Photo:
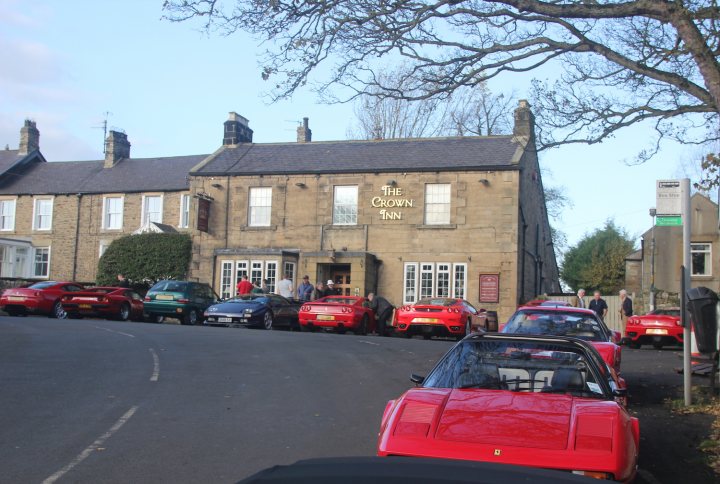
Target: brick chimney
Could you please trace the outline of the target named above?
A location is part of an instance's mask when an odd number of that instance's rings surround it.
[[[304,116],[302,125],[297,127],[297,143],[304,143],[311,142],[312,135],[312,131],[309,127],[309,118]]]
[[[130,149],[131,145],[127,138],[126,134],[118,131],[110,130],[105,142],[105,157],[104,168],[111,168],[117,164],[121,159],[130,158]]]
[[[514,112],[514,123],[513,134],[518,137],[528,137],[534,139],[535,135],[534,130],[535,123],[534,119],[534,115],[531,110],[529,102],[526,100],[520,100],[517,107]]]
[[[39,149],[39,131],[36,127],[36,122],[26,119],[23,126],[20,131],[19,155],[26,155],[34,151]]]
[[[228,120],[224,124],[224,130],[223,145],[234,145],[240,143],[252,143],[253,130],[249,128],[249,121],[235,112],[230,112]]]

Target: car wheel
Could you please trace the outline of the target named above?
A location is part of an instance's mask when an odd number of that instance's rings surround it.
[[[153,314],[152,313],[149,317],[150,322],[161,324],[164,322],[164,316]]]
[[[121,321],[126,321],[129,319],[131,310],[129,304],[125,302],[121,304],[119,312],[118,319]]]
[[[272,330],[273,324],[273,316],[271,311],[267,311],[264,316],[263,321],[263,328],[266,330]]]
[[[465,330],[465,334],[466,336],[472,333],[472,324],[470,319],[468,319],[466,325]]]
[[[20,315],[20,311],[12,309],[7,309],[6,311],[9,316],[16,316]]]
[[[60,301],[57,301],[54,305],[52,311],[52,316],[58,319],[67,319],[67,312],[64,310]]]
[[[359,335],[367,335],[368,329],[368,316],[364,315],[362,318],[357,330],[357,331],[354,332]]]
[[[190,309],[184,317],[182,321],[182,324],[187,325],[196,325],[198,321],[198,319],[197,310],[194,309]]]
[[[627,344],[628,347],[632,349],[638,349],[642,346],[639,343],[631,341],[628,341]]]

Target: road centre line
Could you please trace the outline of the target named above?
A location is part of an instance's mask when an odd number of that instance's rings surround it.
[[[157,354],[154,349],[150,348],[149,349],[153,357],[153,361],[154,367],[152,375],[150,378],[150,381],[158,381],[159,377],[159,358]]]
[[[133,406],[106,432],[85,449],[67,465],[55,473],[44,480],[41,484],[52,484],[62,477],[83,461],[95,451],[102,447],[106,440],[107,440],[111,437],[131,418],[138,408],[138,406]]]
[[[367,344],[371,345],[380,346],[380,344],[364,340],[359,340],[358,342]]]
[[[126,336],[131,338],[135,338],[135,336],[131,334],[113,330],[110,329],[97,326],[92,326],[98,329],[104,330],[109,332],[118,334]]]

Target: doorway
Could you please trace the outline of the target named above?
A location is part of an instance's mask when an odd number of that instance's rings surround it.
[[[351,296],[351,265],[335,265],[331,267],[330,273],[330,277],[335,283],[335,287],[339,289],[341,295]]]

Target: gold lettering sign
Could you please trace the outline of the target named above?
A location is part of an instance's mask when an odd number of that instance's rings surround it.
[[[381,220],[402,220],[402,212],[398,208],[414,208],[414,199],[407,198],[403,188],[388,185],[384,185],[381,188],[382,195],[371,198],[371,206],[374,208],[380,208],[379,213]]]

